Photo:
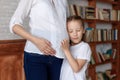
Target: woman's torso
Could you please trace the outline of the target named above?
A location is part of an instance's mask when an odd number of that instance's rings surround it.
[[[35,36],[40,37],[42,37],[48,40],[52,43],[52,47],[56,50],[57,53],[56,56],[61,58],[65,56],[62,54],[62,50],[60,49],[60,45],[61,41],[65,38],[69,38],[68,37],[66,29],[66,6],[64,2],[64,0],[54,0],[54,4],[53,5],[52,0],[34,0],[33,2],[32,9],[31,7],[29,18],[30,16],[30,24],[29,22],[30,28],[30,33]],[[42,54],[37,48],[36,46],[29,41],[28,40],[25,47],[25,51],[29,52],[38,53]]]

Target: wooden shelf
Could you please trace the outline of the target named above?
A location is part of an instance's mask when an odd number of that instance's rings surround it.
[[[90,67],[96,67],[97,66],[106,64],[111,63],[115,63],[116,61],[116,59],[109,59],[111,60],[107,60],[99,63],[91,64]]]
[[[118,41],[119,40],[114,40],[110,41],[101,41],[97,42],[99,41],[95,42],[88,42],[91,46],[93,43],[93,45],[97,44],[101,44],[110,43],[116,43],[117,45]]]
[[[25,42],[27,41],[24,39],[15,39],[13,40],[0,40],[0,44],[3,44],[10,43],[8,44],[12,43]]]
[[[97,1],[105,3],[107,3],[115,5],[119,5],[120,3],[120,2],[107,0],[97,0]]]
[[[84,19],[84,22],[93,23],[93,22],[100,23],[105,23],[116,24],[120,23],[120,21],[111,21],[105,20],[93,19]]]
[[[115,73],[117,76],[115,80],[120,80],[119,73],[120,75],[120,68],[119,70],[120,64],[120,59],[119,54],[120,56],[120,49],[119,51],[120,47],[119,49],[120,45],[119,46],[120,42],[120,38],[119,36],[120,34],[120,30],[119,32],[120,28],[120,21],[117,21],[118,19],[116,18],[114,19],[113,16],[111,17],[107,20],[99,20],[103,18],[99,18],[101,17],[97,15],[99,14],[101,13],[99,13],[97,14],[97,10],[96,8],[100,8],[96,5],[100,3],[104,5],[104,3],[107,4],[111,5],[112,9],[115,10],[120,10],[120,0],[119,1],[105,0],[88,0],[88,6],[92,6],[96,9],[93,10],[95,10],[93,15],[91,18],[92,19],[83,19],[84,22],[88,24],[88,28],[89,27],[96,29],[97,23],[101,24],[105,24],[106,26],[106,24],[110,24],[111,29],[117,29],[118,31],[118,35],[117,33],[118,37],[118,40],[100,41],[88,42],[90,46],[92,51],[92,55],[95,62],[98,62],[98,63],[93,64],[92,66],[92,63],[89,67],[88,72],[90,73],[88,73],[91,78],[91,80],[97,80],[96,76],[95,78],[96,72],[96,66],[102,65],[106,64],[111,63],[112,69],[115,70]],[[100,44],[109,44],[107,43],[111,44],[111,48],[114,49],[116,49],[116,53],[114,53],[116,58],[114,59],[111,58],[111,59],[104,61],[99,63],[98,57],[98,55],[94,53],[96,53],[96,46]],[[85,18],[88,16],[82,16]],[[110,21],[112,20],[116,20],[116,21]],[[97,16],[97,20],[96,18],[95,16]],[[102,27],[104,30],[104,26]],[[94,38],[93,35],[92,38]],[[113,14],[108,14],[111,15]],[[97,38],[93,39],[94,40]],[[76,11],[77,12],[77,8]],[[110,11],[112,11],[111,9]],[[77,15],[79,14],[75,14]],[[105,28],[106,30],[106,27]],[[108,34],[107,35],[108,37]]]
[[[96,19],[84,19],[84,22],[92,23],[96,21]]]
[[[120,21],[112,21],[102,20],[96,19],[96,22],[103,23],[108,23],[115,24],[120,23]]]
[[[23,39],[16,39],[14,40],[0,40],[0,48],[1,52],[0,50],[0,55],[6,55],[10,54],[13,55],[17,53],[22,53],[24,51],[25,41],[27,40]]]
[[[25,80],[25,78],[23,66],[24,63],[23,62],[24,49],[25,41],[21,39],[20,40],[18,39],[14,40],[0,40],[0,80]]]

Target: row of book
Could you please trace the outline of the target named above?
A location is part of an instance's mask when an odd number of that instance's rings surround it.
[[[78,15],[82,17],[84,19],[95,19],[95,8],[93,7],[87,7],[79,6],[74,4],[70,4],[69,7],[70,11],[70,15]]]
[[[116,57],[117,53],[117,50],[115,49],[110,49],[105,53],[97,52],[94,54],[92,54],[90,64],[103,63],[101,62],[109,61],[111,59],[116,59],[117,55]]]
[[[120,21],[120,10],[108,9],[96,8],[89,6],[83,6],[72,4],[70,4],[69,7],[70,11],[70,15],[76,15],[80,16],[84,19],[96,19],[110,21]]]
[[[108,9],[96,8],[96,19],[104,20],[109,21],[120,21],[120,10]]]
[[[99,72],[101,71],[97,72],[96,71],[96,76],[95,74],[96,80],[115,80],[116,76],[116,72],[115,74],[114,70],[108,69],[110,70],[106,70],[105,72]],[[87,80],[92,80],[90,76],[87,76]]]
[[[96,29],[88,27],[87,29],[86,27],[86,31],[84,36],[84,40],[87,42],[94,42],[105,41],[118,40],[118,29]]]
[[[114,80],[116,76],[117,75],[113,72],[111,71],[113,70],[107,70],[104,72],[97,72],[97,80]]]

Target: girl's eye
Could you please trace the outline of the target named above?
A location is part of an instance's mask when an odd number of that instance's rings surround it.
[[[78,32],[81,30],[76,30]]]
[[[69,31],[67,32],[72,33],[74,31]]]

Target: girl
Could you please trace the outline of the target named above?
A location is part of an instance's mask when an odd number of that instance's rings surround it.
[[[87,68],[88,64],[90,60],[91,52],[91,50],[88,44],[83,41],[82,42],[83,35],[85,32],[82,20],[80,16],[70,16],[67,21],[67,27],[68,33],[70,40],[70,49],[69,46],[69,41],[66,39],[65,39],[61,42],[61,46],[63,50],[66,57],[66,59],[64,59],[61,70],[61,73],[60,80],[86,80],[86,77],[85,72]]]

